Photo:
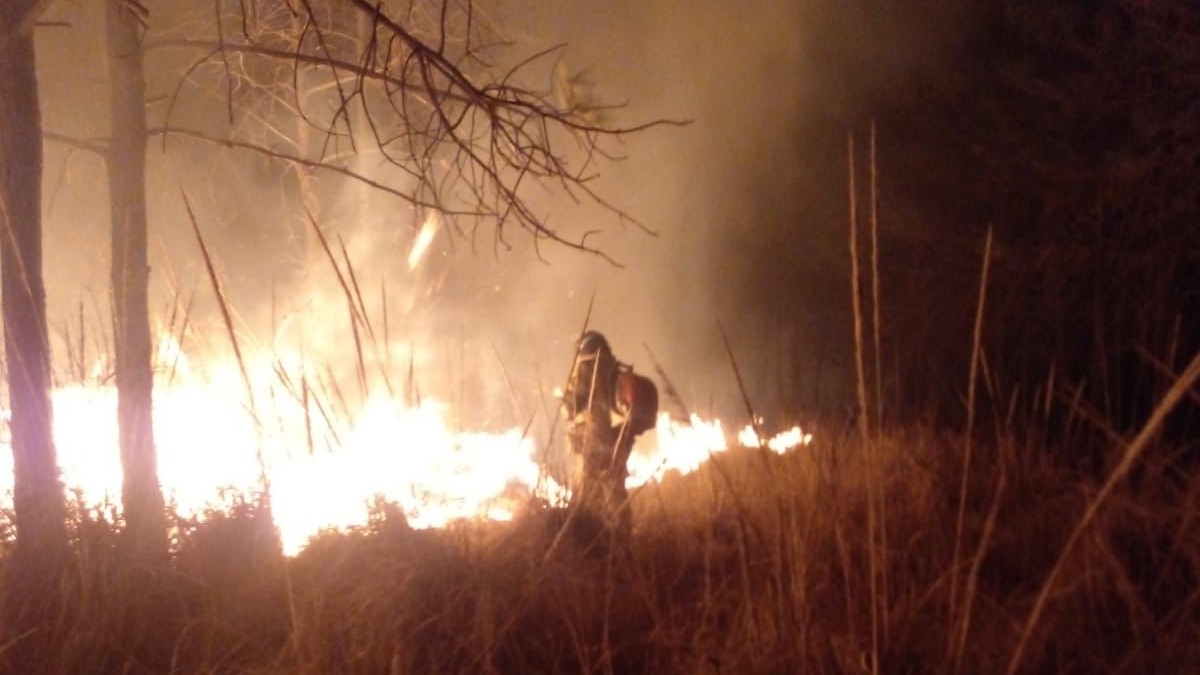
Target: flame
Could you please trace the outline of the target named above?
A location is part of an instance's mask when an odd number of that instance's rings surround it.
[[[262,396],[256,412],[243,403],[245,385],[233,366],[212,371],[204,378],[194,373],[155,387],[154,420],[160,482],[165,496],[181,515],[202,515],[206,510],[223,506],[222,491],[249,494],[261,488],[262,475],[269,479],[272,511],[286,553],[295,554],[319,531],[366,524],[369,504],[379,496],[400,506],[412,527],[441,527],[458,518],[510,520],[518,504],[534,495],[548,500],[569,497],[568,491],[547,475],[535,460],[537,445],[518,428],[497,431],[454,431],[448,422],[449,407],[431,398],[407,407],[383,389],[370,392],[357,414],[328,430],[319,443],[313,440],[311,412],[293,396]],[[118,501],[122,481],[117,443],[117,392],[110,384],[75,384],[53,390],[54,433],[64,484],[92,505]],[[692,472],[712,455],[731,447],[720,420],[706,420],[694,414],[684,423],[661,414],[654,432],[640,439],[629,464],[629,487],[660,479],[668,471]],[[812,441],[797,427],[764,441],[768,448],[781,453]],[[0,449],[1,481],[11,476],[11,451]],[[736,436],[743,445],[761,445],[749,426]],[[168,346],[164,350],[182,363],[187,363]]]
[[[410,270],[414,270],[420,262],[440,227],[440,217],[437,211],[429,210],[427,215],[415,239],[408,258],[408,266]]]
[[[629,475],[626,482],[628,488],[639,486],[651,480],[657,480],[670,471],[688,473],[696,469],[713,454],[727,450],[728,444],[720,420],[706,421],[693,412],[687,422],[675,422],[665,413],[660,413],[656,423],[654,449],[648,453],[634,453],[628,461]]]
[[[660,480],[667,472],[675,471],[684,474],[694,471],[713,455],[727,451],[730,447],[720,419],[706,420],[693,412],[685,423],[672,420],[667,413],[659,413],[655,429],[656,445],[649,452],[632,454],[628,463],[629,473],[626,483],[627,488],[634,488],[652,480]],[[797,426],[761,441],[752,426],[748,425],[737,434],[737,442],[744,447],[760,447],[764,445],[778,454],[783,454],[795,448],[811,444],[812,435],[805,433]]]
[[[372,396],[342,448],[298,458],[277,467],[272,476],[272,504],[287,547],[292,547],[314,531],[361,522],[364,500],[378,495],[399,503],[413,527],[440,527],[458,518],[510,519],[513,511],[503,499],[513,484],[532,490],[539,484],[540,467],[533,460],[533,443],[516,428],[499,433],[450,432],[445,420],[445,405],[435,401],[426,401],[416,408],[405,408],[382,392]]]
[[[812,434],[804,432],[799,426],[794,426],[769,438],[765,441],[761,440],[753,425],[748,425],[739,432],[737,437],[740,444],[747,447],[766,447],[778,454],[783,454],[794,448],[811,444],[813,438]]]

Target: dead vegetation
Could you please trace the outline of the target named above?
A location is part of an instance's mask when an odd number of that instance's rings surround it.
[[[2,648],[7,672],[36,673],[711,673],[1006,672],[1049,573],[1062,555],[1064,562],[1014,672],[1184,672],[1200,658],[1200,535],[1197,531],[1197,480],[1166,466],[1143,466],[1137,480],[1119,484],[1074,546],[1064,553],[1067,540],[1103,486],[1098,480],[1051,463],[1003,438],[976,449],[963,519],[960,570],[953,569],[962,437],[917,431],[887,433],[869,455],[859,440],[823,439],[783,457],[745,448],[715,459],[694,474],[670,477],[635,493],[635,530],[629,542],[614,541],[578,518],[560,539],[564,513],[535,506],[508,524],[465,523],[443,530],[415,530],[381,506],[369,527],[318,536],[297,558],[282,557],[262,505],[244,502],[205,521],[177,522],[173,561],[167,570],[140,570],[121,563],[118,521],[104,509],[77,507],[73,514],[74,564],[62,587],[66,608],[44,632],[16,637]],[[869,497],[864,458],[879,457],[886,551],[866,538]],[[8,611],[19,608],[20,592],[5,588]],[[952,575],[961,575],[956,606],[951,601]]]

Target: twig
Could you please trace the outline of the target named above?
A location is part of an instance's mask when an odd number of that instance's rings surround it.
[[[867,533],[868,551],[868,569],[871,615],[871,651],[870,670],[877,675],[879,667],[880,639],[879,595],[878,584],[879,570],[875,500],[874,459],[872,449],[876,444],[872,444],[870,438],[870,416],[864,360],[864,345],[857,232],[857,195],[853,132],[847,135],[848,188],[849,194],[849,244],[851,260],[851,280],[857,392],[858,397],[860,437],[866,449],[868,496],[868,529]]]
[[[547,563],[571,525],[579,509],[571,509],[555,536],[543,557],[543,564]],[[580,336],[587,331],[595,300],[595,292],[593,289],[580,332]],[[550,445],[553,440],[559,415],[552,415],[547,444],[543,456],[543,464],[548,456]],[[565,391],[575,371],[577,353],[572,353],[572,364],[563,391]]]
[[[662,382],[664,395],[678,410],[677,412],[679,421],[688,421],[690,409],[683,400],[677,389],[673,384],[647,343],[643,342],[643,345],[650,359],[656,374]]]
[[[192,229],[202,254],[208,276],[222,316],[223,322],[241,374],[246,391],[251,414],[255,422],[256,429],[261,429],[252,383],[242,353],[226,298],[214,266],[211,255],[201,231],[190,200],[186,190],[181,190],[182,196]],[[265,458],[262,451],[262,446],[260,442],[256,447],[256,457],[260,470],[260,481],[263,487],[263,493],[269,501],[270,487]]]
[[[750,418],[750,423],[755,435],[756,442],[760,448],[765,448],[763,437],[760,431],[758,420],[752,406],[735,357],[725,330],[719,318],[717,324],[720,335],[736,379],[741,396],[747,412]]]
[[[876,125],[873,119],[870,126],[870,203],[871,261],[873,321],[875,420],[875,446],[871,451],[872,456],[877,452],[883,421],[881,342],[881,317],[878,230],[878,204],[876,138]],[[878,463],[873,461],[870,468],[876,498],[872,508],[878,508],[878,533],[881,558],[885,562],[888,549],[885,482],[879,479]],[[879,565],[881,610],[884,645],[889,643],[888,599],[889,595],[888,568],[884,562]]]
[[[975,396],[978,367],[980,356],[984,313],[992,244],[992,229],[989,225],[985,242],[974,328],[971,362],[969,372],[967,422],[957,518],[952,558],[949,610],[952,617],[959,611],[957,604],[959,568],[962,543],[964,531],[973,443],[973,429],[975,409]],[[948,650],[955,649],[952,636],[947,645]]]

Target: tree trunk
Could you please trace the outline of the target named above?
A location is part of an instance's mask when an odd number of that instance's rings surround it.
[[[123,477],[122,501],[129,547],[134,559],[149,563],[164,558],[167,550],[164,503],[158,477],[152,422],[152,397],[153,383],[148,306],[147,220],[145,186],[146,124],[141,24],[128,4],[112,1],[106,3],[111,90],[112,132],[108,158],[111,223],[111,278],[114,306],[115,377],[118,390],[119,439]]]
[[[0,2],[0,288],[11,415],[11,434],[14,463],[14,501],[18,567],[13,572],[49,580],[58,569],[66,548],[65,501],[52,434],[51,378],[44,289],[42,273],[41,206],[42,155],[40,116],[32,31],[21,29],[32,2]]]

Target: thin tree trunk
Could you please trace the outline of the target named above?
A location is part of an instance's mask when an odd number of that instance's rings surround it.
[[[41,217],[42,152],[39,104],[32,31],[21,29],[32,2],[0,2],[0,288],[11,418],[10,426],[14,461],[14,501],[18,569],[24,584],[30,575],[49,580],[58,570],[66,548],[65,501],[52,434],[51,379],[42,266]]]
[[[146,126],[141,26],[130,5],[109,1],[106,8],[111,88],[112,135],[108,159],[111,218],[111,269],[120,451],[123,475],[122,499],[130,549],[136,560],[151,561],[165,556],[167,544],[163,498],[159,482],[152,422],[152,396],[153,384],[148,306],[147,220],[145,190]]]

